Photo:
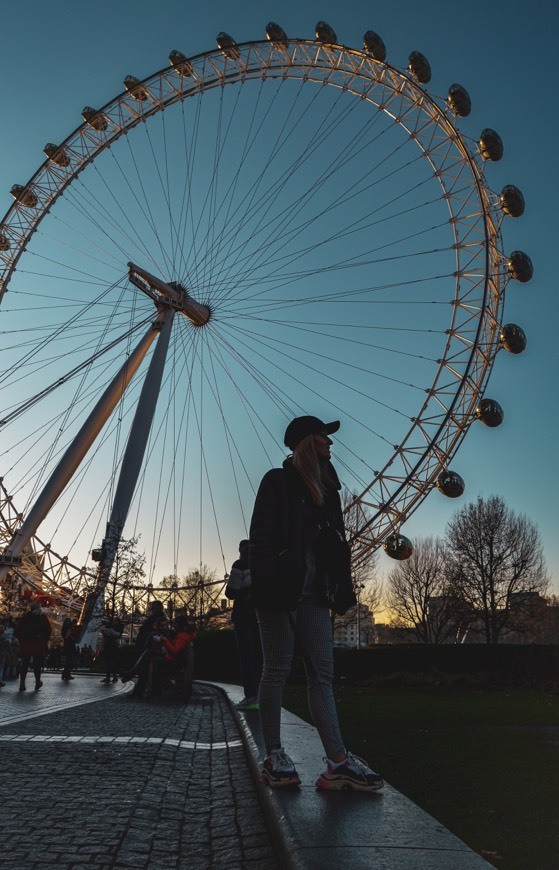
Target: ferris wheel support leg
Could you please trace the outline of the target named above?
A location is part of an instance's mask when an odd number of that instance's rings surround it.
[[[77,435],[66,451],[20,528],[14,534],[5,550],[0,563],[0,583],[11,569],[10,560],[17,560],[69,482],[124,393],[160,329],[160,321],[150,325],[148,330],[102,396]]]
[[[86,634],[94,634],[96,638],[103,607],[104,590],[108,582],[141,468],[158,399],[168,350],[174,315],[174,311],[170,309],[167,313],[144,381],[136,409],[123,459],[110,516],[101,548],[101,560],[99,564],[97,588],[85,601],[80,620]]]
[[[99,629],[103,620],[104,610],[104,593],[102,589],[100,592],[96,591],[87,596],[84,603],[80,617],[80,624],[82,628],[79,638],[80,645],[85,646],[90,646],[95,650],[97,645],[99,634]],[[83,620],[83,613],[87,608],[90,612],[84,624]]]

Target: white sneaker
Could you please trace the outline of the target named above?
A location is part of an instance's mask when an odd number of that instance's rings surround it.
[[[262,782],[271,787],[298,786],[301,782],[291,758],[281,748],[273,751],[260,765],[260,778]]]
[[[345,761],[340,764],[333,764],[328,758],[324,759],[327,764],[327,770],[321,774],[316,782],[317,787],[329,790],[352,790],[374,792],[383,788],[384,784],[383,778],[371,769],[364,760],[348,752]]]

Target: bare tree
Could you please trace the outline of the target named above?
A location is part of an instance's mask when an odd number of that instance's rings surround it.
[[[448,524],[446,538],[449,555],[450,578],[456,592],[477,619],[487,643],[497,643],[506,631],[526,629],[535,597],[545,595],[548,587],[548,579],[541,540],[536,526],[523,515],[516,515],[499,496],[490,496],[487,500],[480,497],[460,510]],[[470,629],[477,629],[474,621]]]
[[[105,588],[104,601],[105,616],[112,617],[127,610],[130,602],[130,590],[143,584],[145,577],[145,555],[138,550],[139,536],[128,539],[121,538],[118,544],[109,580]]]
[[[21,579],[16,573],[9,573],[0,586],[0,613],[5,611],[13,616],[23,612],[26,604],[25,600],[22,596],[22,588]]]
[[[443,643],[455,635],[458,615],[458,603],[447,578],[447,556],[441,540],[430,537],[415,540],[413,552],[410,558],[397,564],[388,576],[387,605],[392,614],[391,624],[393,628],[413,629],[417,639],[424,643]]]
[[[182,578],[172,575],[163,579],[160,586],[170,591],[172,604],[174,612],[181,612],[190,617],[194,623],[198,631],[208,628],[216,614],[220,609],[220,603],[223,595],[224,581],[217,579],[217,572],[204,564],[199,568],[192,568]]]

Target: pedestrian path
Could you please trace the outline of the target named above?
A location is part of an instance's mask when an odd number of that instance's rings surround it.
[[[84,705],[119,695],[128,693],[131,687],[120,683],[100,685],[100,674],[93,675],[88,673],[76,675],[74,680],[68,682],[61,680],[60,672],[44,672],[42,676],[43,686],[38,692],[29,687],[26,692],[19,692],[19,679],[8,681],[5,687],[0,690],[0,726],[15,721],[21,721],[45,715],[45,713]],[[31,687],[35,683],[31,673],[27,681]]]
[[[278,870],[281,866],[241,738],[238,719],[224,693],[214,686],[195,684],[191,700],[186,707],[172,699],[147,702],[129,698],[130,685],[100,686],[98,676],[79,676],[66,687],[56,674],[43,675],[44,686],[38,693],[17,693],[17,686],[0,690],[0,753],[3,765],[0,780],[0,837],[2,844],[2,870],[84,870],[88,868],[146,868],[150,870],[205,870],[212,868],[258,870]]]

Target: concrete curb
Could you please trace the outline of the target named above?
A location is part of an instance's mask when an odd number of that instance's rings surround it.
[[[243,694],[241,690],[235,691],[238,687],[225,684],[212,683],[208,684],[220,690],[227,700],[235,718],[240,736],[244,747],[249,769],[253,778],[261,804],[281,867],[285,870],[303,870],[307,866],[295,858],[297,846],[291,827],[275,792],[268,788],[260,781],[259,772],[259,766],[260,753],[252,732],[245,718],[236,710],[234,705],[241,700]]]
[[[337,870],[341,867],[350,867],[354,870],[369,870],[374,867],[396,870],[485,870],[492,866],[438,822],[390,786],[375,794],[339,792],[325,792],[315,787],[315,780],[323,765],[323,749],[315,728],[287,711],[282,710],[282,737],[288,753],[292,756],[302,780],[302,786],[296,789],[271,790],[259,782],[258,763],[264,752],[258,713],[241,713],[234,710],[251,771],[257,784],[259,796],[283,867],[287,870]],[[218,683],[211,683],[225,692],[232,709],[242,696],[241,687]]]

